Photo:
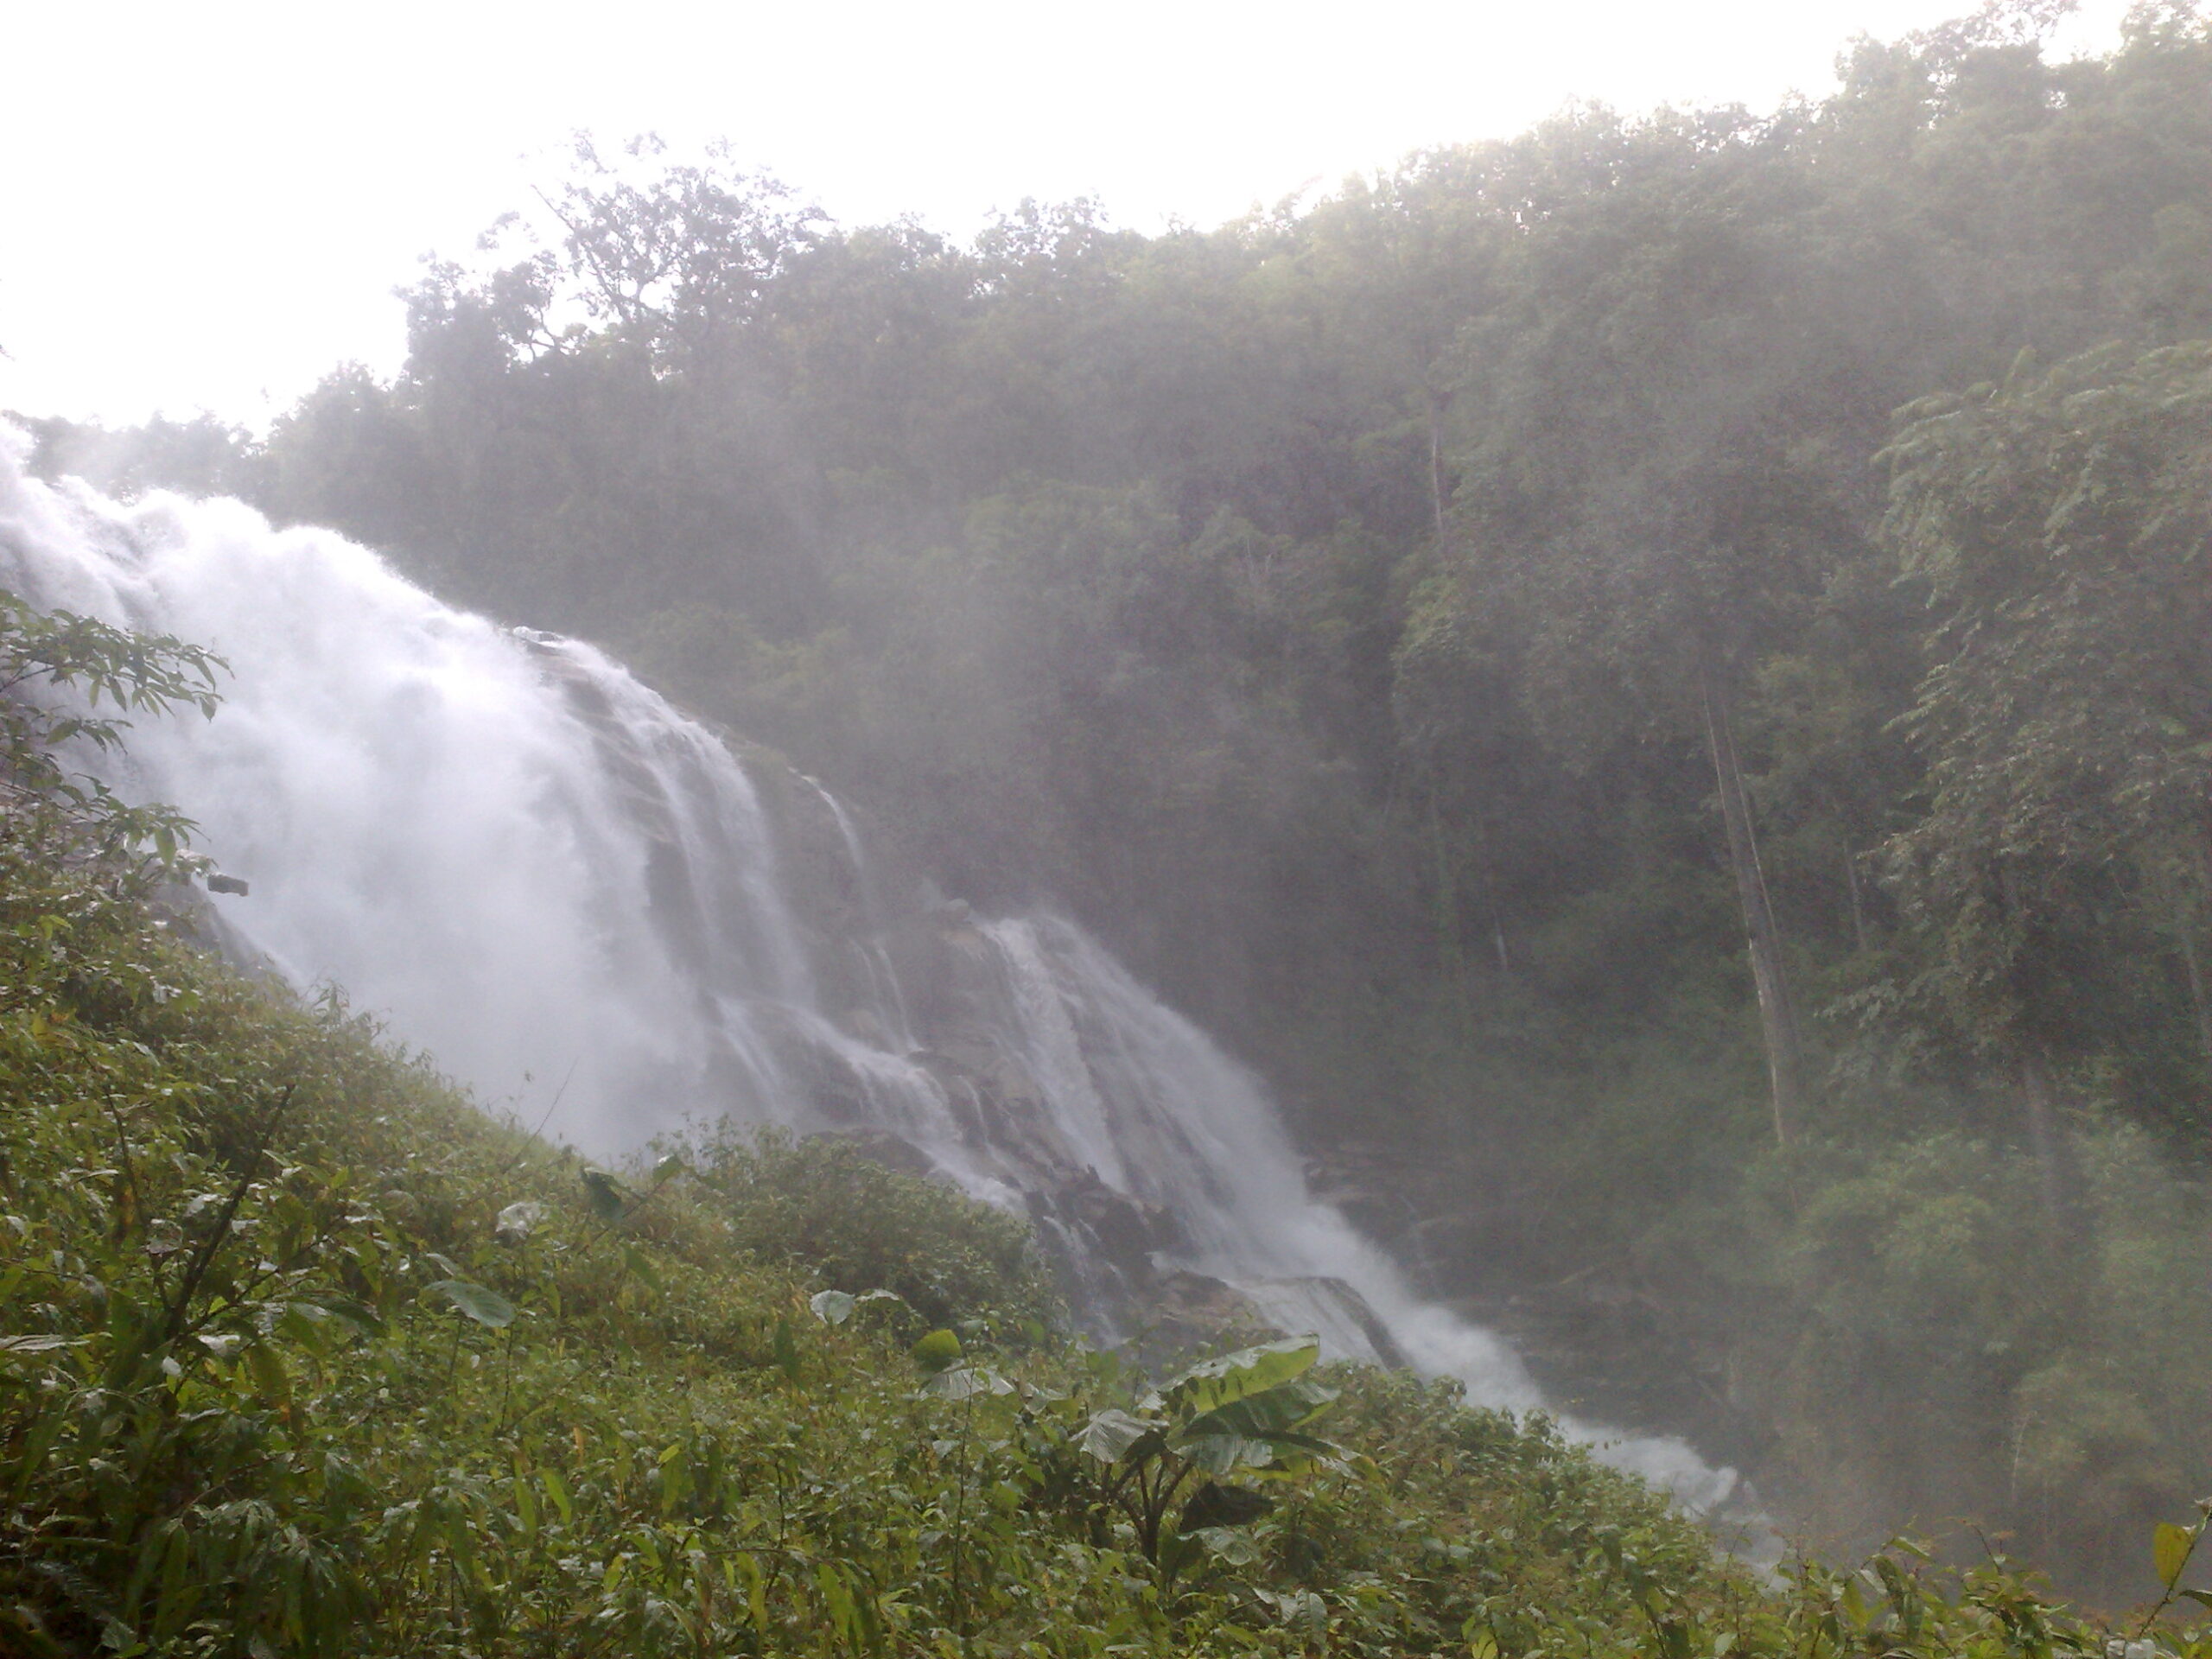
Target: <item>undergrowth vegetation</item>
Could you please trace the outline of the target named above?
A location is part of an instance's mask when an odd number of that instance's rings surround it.
[[[1244,1457],[1240,1482],[1217,1481],[1137,1380],[1043,1332],[1032,1262],[975,1249],[1012,1230],[950,1192],[822,1151],[718,1140],[621,1179],[488,1120],[337,1003],[304,1007],[211,967],[156,918],[82,883],[81,905],[15,868],[4,892],[0,1070],[6,1159],[0,1178],[0,1647],[27,1653],[698,1653],[816,1651],[1461,1650],[1471,1621],[1516,1651],[1600,1631],[1624,1651],[1659,1617],[1720,1618],[1760,1598],[1655,1498],[1549,1433],[1458,1408],[1446,1389],[1366,1373],[1338,1376],[1337,1431],[1370,1452],[1315,1463],[1279,1503],[1256,1495],[1279,1457]],[[842,1238],[817,1214],[826,1262],[911,1274],[909,1294],[837,1301],[771,1229],[851,1179],[887,1198],[909,1250],[860,1207]],[[1185,1474],[1148,1516],[1121,1502],[1179,1459]],[[931,1266],[945,1237],[960,1276]],[[1301,1414],[1333,1403],[1307,1382]]]
[[[1024,1222],[985,1205],[957,1201],[949,1192],[876,1161],[865,1146],[839,1136],[796,1140],[781,1131],[741,1132],[725,1123],[680,1149],[699,1189],[716,1200],[734,1242],[762,1260],[785,1262],[812,1270],[824,1285],[852,1294],[887,1289],[933,1327],[977,1322],[1007,1332],[1042,1329],[1055,1321],[1057,1302],[1049,1272]]]
[[[181,938],[192,912],[149,901],[186,867],[175,846],[28,788],[0,817],[0,1648],[27,1655],[985,1654],[2101,1654],[2107,1632],[2054,1607],[2000,1562],[1955,1580],[1901,1546],[1856,1573],[1802,1564],[1771,1583],[1729,1561],[1707,1535],[1542,1422],[1465,1408],[1452,1386],[1362,1369],[1317,1370],[1311,1344],[1287,1338],[1150,1380],[1051,1331],[1049,1297],[1020,1229],[955,1193],[832,1147],[714,1133],[611,1173],[486,1116],[333,995],[312,1005],[232,974]],[[2203,1522],[2158,1531],[2159,1573],[2172,1601]],[[2164,1651],[2212,1652],[2160,1627]],[[11,612],[15,646],[44,625]]]

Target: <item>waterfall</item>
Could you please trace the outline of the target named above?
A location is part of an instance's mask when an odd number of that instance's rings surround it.
[[[1319,1333],[1334,1353],[1399,1360],[1463,1379],[1474,1402],[1522,1410],[1543,1403],[1523,1365],[1503,1340],[1415,1296],[1388,1255],[1307,1192],[1300,1165],[1262,1084],[1065,918],[1046,914],[978,921],[963,906],[916,900],[908,920],[937,954],[927,982],[901,983],[860,836],[842,804],[812,780],[861,915],[846,938],[827,939],[804,920],[757,781],[723,743],[587,644],[501,626],[440,603],[363,549],[320,530],[276,531],[243,505],[157,497],[131,506],[25,475],[22,435],[0,425],[0,582],[35,601],[203,644],[232,664],[218,717],[139,721],[113,785],[127,796],[171,802],[200,824],[200,847],[252,888],[222,915],[255,954],[296,986],[334,985],[500,1110],[607,1158],[695,1119],[895,1134],[978,1197],[1030,1211],[1090,1280],[1183,1272],[1225,1285],[1281,1328]],[[1704,1511],[1737,1484],[1675,1440],[1628,1439],[1573,1422],[1567,1427]]]
[[[1414,1294],[1395,1263],[1334,1209],[1309,1197],[1300,1163],[1262,1083],[1191,1022],[1160,1002],[1096,942],[1062,918],[1033,915],[984,925],[1010,988],[1004,1040],[1029,1064],[1060,1135],[1110,1187],[1178,1219],[1180,1262],[1233,1286],[1283,1329],[1318,1333],[1331,1351],[1357,1358],[1408,1362],[1425,1373],[1459,1377],[1473,1402],[1519,1411],[1545,1404],[1522,1361],[1500,1338]],[[1713,1468],[1678,1438],[1628,1436],[1562,1416],[1567,1433],[1599,1446],[1605,1460],[1644,1476],[1700,1514],[1719,1510],[1739,1495],[1734,1471]]]

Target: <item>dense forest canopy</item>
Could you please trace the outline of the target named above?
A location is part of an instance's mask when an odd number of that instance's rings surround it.
[[[2014,3],[1900,41],[1854,44],[1833,96],[1774,111],[1571,111],[1513,141],[1415,155],[1394,172],[1211,231],[1122,232],[1095,202],[1024,206],[963,246],[912,223],[842,228],[722,154],[690,165],[578,146],[573,175],[547,193],[557,237],[431,270],[407,297],[408,363],[391,382],[343,367],[254,443],[206,422],[115,435],[41,423],[48,468],[244,494],[281,518],[337,524],[449,596],[513,621],[598,638],[690,706],[781,748],[860,806],[912,867],[987,906],[1047,898],[1077,912],[1278,1084],[1315,1149],[1371,1147],[1413,1171],[1410,1230],[1442,1281],[1475,1288],[1597,1275],[1660,1313],[1645,1343],[1777,1495],[1845,1530],[1972,1511],[2099,1575],[2132,1570],[2137,1517],[2170,1512],[2212,1472],[2212,1258],[2202,1190],[2212,1134],[2212,22],[2200,3],[2143,5],[2107,56],[2056,61],[2041,47],[2055,8]]]

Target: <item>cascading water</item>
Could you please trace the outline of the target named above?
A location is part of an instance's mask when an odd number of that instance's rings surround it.
[[[1427,1373],[1460,1377],[1472,1401],[1518,1411],[1543,1406],[1540,1392],[1516,1355],[1499,1338],[1414,1294],[1396,1265],[1334,1209],[1309,1198],[1299,1160],[1262,1084],[1193,1025],[1152,997],[1112,956],[1068,921],[1039,915],[983,925],[1009,988],[1005,1039],[1038,1079],[1057,1130],[1109,1187],[1176,1219],[1183,1263],[1230,1284],[1284,1330],[1317,1332],[1332,1351],[1356,1357],[1408,1362]],[[1599,1444],[1607,1460],[1645,1476],[1700,1513],[1724,1506],[1739,1485],[1733,1471],[1714,1469],[1675,1438],[1618,1436],[1596,1426],[1561,1419],[1569,1433]]]
[[[1334,1210],[1309,1198],[1298,1160],[1261,1084],[1068,921],[1047,915],[974,923],[956,906],[936,931],[957,1008],[914,1007],[880,937],[861,840],[839,804],[807,779],[833,823],[862,924],[836,940],[814,936],[797,916],[757,785],[724,744],[584,644],[504,629],[438,602],[362,550],[324,531],[276,531],[239,504],[159,499],[132,507],[28,478],[22,436],[0,425],[0,582],[40,603],[184,637],[225,655],[234,671],[216,720],[143,721],[133,733],[122,792],[172,802],[200,823],[201,847],[252,887],[225,916],[252,950],[296,985],[333,982],[493,1104],[606,1156],[696,1117],[895,1134],[979,1197],[1029,1210],[1065,1238],[1103,1238],[1099,1205],[1158,1219],[1138,1271],[1177,1268],[1227,1284],[1281,1327],[1317,1332],[1338,1354],[1398,1359],[1463,1379],[1475,1401],[1518,1410],[1542,1403],[1519,1359],[1497,1338],[1413,1295],[1395,1266]],[[1675,1440],[1619,1440],[1569,1425],[1699,1510],[1721,1503],[1737,1483]]]

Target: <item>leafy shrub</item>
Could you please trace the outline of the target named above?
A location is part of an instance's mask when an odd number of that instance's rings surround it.
[[[2071,1564],[2080,1581],[2118,1600],[2147,1587],[2136,1540],[2151,1523],[2190,1504],[2212,1459],[2212,1325],[2202,1294],[2212,1267],[2204,1192],[2177,1178],[2145,1132],[2125,1125],[2088,1123],[2069,1134],[2057,1159],[1948,1130],[1923,1132],[1871,1152],[1825,1147],[1804,1156],[1787,1220],[1768,1244],[1779,1268],[1772,1413],[1796,1477],[1834,1513],[1855,1487],[1867,1518],[1972,1515],[2014,1532],[2026,1554]]]
[[[811,1269],[831,1288],[855,1294],[878,1288],[893,1291],[933,1326],[991,1319],[1010,1332],[1023,1324],[1057,1325],[1063,1316],[1049,1272],[1026,1222],[941,1184],[882,1164],[854,1141],[831,1135],[798,1139],[777,1128],[741,1129],[725,1124],[684,1148],[693,1174],[713,1197],[734,1242],[764,1260],[796,1263]]]
[[[215,686],[224,659],[173,637],[137,634],[68,612],[41,613],[15,594],[0,588],[0,824],[4,824],[4,857],[69,869],[106,887],[143,893],[159,879],[192,873],[201,864],[184,850],[191,824],[167,806],[126,804],[95,778],[68,770],[66,754],[119,749],[131,712],[161,715],[182,706],[212,717],[219,700]]]

